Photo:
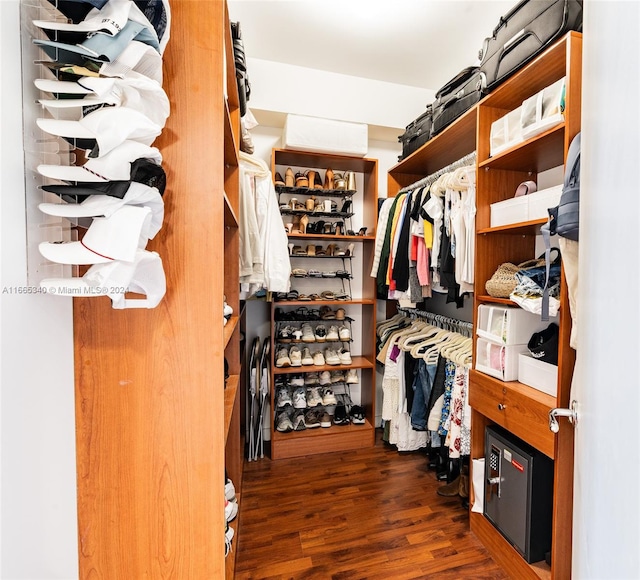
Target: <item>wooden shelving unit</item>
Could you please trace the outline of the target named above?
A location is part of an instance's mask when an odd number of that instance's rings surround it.
[[[517,185],[524,180],[535,179],[538,173],[564,164],[570,141],[579,130],[580,124],[582,36],[578,33],[569,33],[478,104],[478,160],[475,275],[476,279],[475,314],[477,319],[478,305],[488,303],[515,305],[510,300],[490,297],[484,294],[485,283],[502,262],[518,263],[535,255],[535,239],[546,219],[490,228],[490,204],[512,197]],[[529,565],[493,525],[482,514],[470,513],[471,528],[505,570],[514,577],[563,579],[571,577],[571,536],[573,468],[573,430],[567,423],[556,435],[549,430],[548,411],[555,407],[568,407],[574,352],[569,346],[571,323],[566,285],[562,279],[561,292],[558,383],[558,396],[551,396],[518,382],[504,382],[475,370],[470,373],[469,402],[472,408],[472,458],[484,457],[484,430],[487,425],[498,424],[554,460],[554,500],[552,534],[551,567],[542,562]],[[565,122],[494,157],[489,157],[490,129],[492,122],[519,106],[523,100],[566,75]]]
[[[358,187],[356,191],[344,192],[345,199],[351,199],[353,204],[353,220],[359,220],[355,231],[366,225],[368,234],[360,236],[291,233],[290,241],[305,246],[305,240],[319,244],[337,243],[342,246],[354,243],[354,257],[324,256],[292,256],[294,265],[305,264],[310,268],[331,269],[341,268],[348,260],[352,278],[349,282],[353,291],[350,300],[317,300],[273,301],[271,307],[271,384],[275,385],[275,378],[295,374],[339,370],[358,369],[359,377],[360,399],[353,402],[365,408],[366,422],[362,425],[333,425],[329,428],[317,428],[298,432],[282,433],[274,429],[271,444],[271,458],[276,459],[373,446],[375,441],[375,280],[368,275],[372,264],[377,218],[377,160],[336,155],[321,154],[279,149],[273,149],[271,167],[273,176],[278,171],[283,177],[288,166],[295,172],[311,169],[319,169],[323,177],[327,167],[338,173],[355,171]],[[275,357],[278,349],[276,309],[290,313],[298,308],[317,309],[326,305],[335,310],[342,307],[353,321],[351,328],[355,340],[348,345],[357,345],[358,351],[352,351],[352,365],[339,365],[307,366],[279,368],[275,366]],[[341,194],[333,190],[326,197],[321,190],[307,190],[295,187],[295,192],[287,192],[285,187],[280,195],[294,196],[302,200],[311,195],[319,197],[339,198]],[[332,290],[339,280],[335,278],[312,278],[305,282],[315,285],[318,293],[324,290]],[[329,347],[338,348],[348,343],[298,343],[299,348],[307,346],[313,351]],[[310,324],[339,325],[340,320],[318,320]],[[335,219],[323,214],[309,214],[310,219]],[[271,409],[275,409],[275,387],[271,391]],[[300,283],[301,278],[292,278],[292,287]]]
[[[518,184],[536,177],[538,173],[564,164],[570,142],[580,129],[582,35],[571,31],[478,103],[441,133],[388,171],[388,196],[395,196],[402,187],[409,185],[473,151],[477,151],[475,288],[474,299],[474,328],[477,324],[477,311],[480,304],[516,305],[512,300],[487,296],[484,285],[502,262],[519,263],[534,256],[536,237],[546,220],[538,220],[492,228],[490,224],[490,204],[512,197]],[[548,412],[553,407],[569,407],[569,395],[575,352],[568,346],[571,324],[566,286],[563,278],[561,291],[558,390],[555,398],[516,381],[504,382],[475,370],[470,371],[469,401],[472,408],[472,458],[484,457],[484,436],[486,426],[494,424],[502,426],[554,460],[554,496],[551,567],[543,562],[530,565],[491,523],[481,514],[470,512],[471,528],[505,570],[514,578],[546,578],[558,580],[571,577],[571,546],[573,459],[573,430],[564,424],[558,434],[553,434],[548,428]],[[566,77],[565,114],[564,122],[495,156],[490,158],[490,129],[493,122],[520,106],[523,101],[562,77]]]

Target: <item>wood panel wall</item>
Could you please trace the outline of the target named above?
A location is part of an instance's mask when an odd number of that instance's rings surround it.
[[[80,578],[87,579],[210,579],[224,577],[223,477],[224,473],[223,396],[223,352],[221,342],[223,247],[223,87],[222,64],[224,8],[222,0],[172,0],[172,35],[164,57],[164,87],[171,101],[171,117],[156,144],[162,152],[169,185],[164,196],[166,210],[164,227],[147,248],[160,252],[167,277],[167,295],[155,310],[112,311],[108,298],[74,299],[74,318]]]

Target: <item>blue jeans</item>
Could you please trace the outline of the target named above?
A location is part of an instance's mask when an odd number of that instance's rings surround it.
[[[411,410],[411,424],[413,429],[423,431],[427,430],[427,405],[430,397],[437,366],[436,364],[429,365],[423,360],[419,360],[414,376],[413,387],[414,395],[413,404]]]

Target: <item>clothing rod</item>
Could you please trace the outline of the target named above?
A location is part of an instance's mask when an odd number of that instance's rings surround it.
[[[447,330],[460,333],[472,337],[473,323],[425,311],[419,310],[414,308],[402,307],[398,307],[397,310],[402,313],[410,316],[424,319],[434,326]]]
[[[476,152],[474,151],[466,155],[460,159],[444,167],[430,175],[421,179],[410,185],[404,187],[399,190],[398,194],[404,193],[420,187],[428,187],[433,183],[441,176],[446,173],[453,171],[458,168],[467,166],[476,162]]]

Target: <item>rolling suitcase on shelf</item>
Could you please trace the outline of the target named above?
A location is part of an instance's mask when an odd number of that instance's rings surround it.
[[[486,90],[490,91],[527,63],[559,37],[572,30],[582,31],[583,0],[521,0],[511,11],[501,18],[492,35],[484,40],[484,44],[479,53],[480,67],[486,78]]]
[[[436,92],[436,99],[433,104],[432,136],[436,135],[483,98],[485,90],[485,83],[484,76],[478,67],[467,67]]]
[[[398,141],[402,144],[402,153],[397,160],[401,161],[415,151],[430,139],[432,124],[432,106],[429,104],[426,111],[407,126],[404,134],[398,137]]]

